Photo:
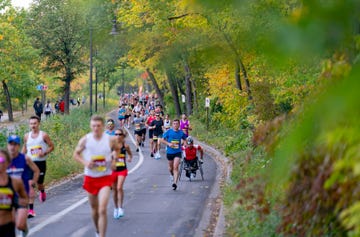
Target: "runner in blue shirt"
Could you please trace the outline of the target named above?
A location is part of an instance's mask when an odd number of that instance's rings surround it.
[[[122,104],[119,109],[118,114],[119,124],[120,122],[120,128],[123,128],[124,127],[125,119],[126,111],[125,104]]]
[[[173,190],[177,190],[177,183],[179,175],[179,168],[180,160],[182,155],[182,151],[181,149],[182,145],[186,140],[186,136],[183,131],[179,130],[180,124],[180,123],[179,119],[174,119],[172,125],[173,125],[172,129],[170,129],[163,134],[163,139],[162,137],[161,142],[167,145],[166,154],[168,161],[168,165],[171,176],[171,178]]]

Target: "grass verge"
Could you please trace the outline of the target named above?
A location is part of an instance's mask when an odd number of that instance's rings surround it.
[[[222,189],[225,208],[226,228],[226,236],[239,236],[243,237],[266,236],[278,236],[276,232],[276,227],[279,222],[279,218],[277,214],[271,206],[273,200],[265,200],[264,193],[265,188],[260,177],[264,171],[268,163],[265,157],[265,153],[261,148],[254,149],[252,143],[252,131],[249,129],[229,129],[223,128],[214,130],[212,129],[207,129],[204,123],[193,118],[190,119],[193,127],[192,135],[204,142],[223,152],[226,157],[228,157],[232,164],[232,170],[230,180]]]

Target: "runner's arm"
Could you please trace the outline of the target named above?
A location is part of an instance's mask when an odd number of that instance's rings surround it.
[[[116,138],[114,137],[109,138],[112,140],[110,140],[111,148],[112,152],[111,153],[112,158],[111,165],[112,170],[115,170],[116,168],[116,159],[118,155],[120,152],[120,146],[117,142]]]
[[[198,149],[200,153],[200,159],[203,160],[204,151],[203,150],[200,145],[198,148]]]
[[[131,162],[132,160],[132,153],[130,149],[130,146],[129,145],[125,145],[125,148],[127,152],[128,156],[128,162]]]
[[[166,139],[168,138],[164,137],[165,133],[161,139],[160,137],[160,143],[162,143],[166,145],[167,146],[171,147],[171,143],[169,143]]]
[[[40,153],[40,157],[43,156],[45,156],[51,153],[54,149],[54,145],[49,136],[47,133],[44,133],[43,138],[45,142],[48,146],[47,150],[41,154]]]
[[[11,179],[12,183],[13,186],[15,191],[18,195],[19,199],[18,200],[18,205],[26,207],[28,204],[28,196],[25,189],[23,182],[21,179]]]
[[[91,168],[93,162],[91,161],[89,162],[83,159],[82,153],[84,150],[85,148],[86,138],[85,136],[81,138],[78,143],[73,154],[73,158],[77,161],[82,164],[86,167]]]
[[[27,149],[26,145],[28,137],[28,132],[26,135],[25,133],[23,146],[21,151],[24,155],[25,154],[27,153]]]
[[[40,171],[36,164],[32,161],[30,157],[26,156],[26,162],[27,164],[33,172],[33,178],[32,180],[34,184],[37,183],[40,173]]]

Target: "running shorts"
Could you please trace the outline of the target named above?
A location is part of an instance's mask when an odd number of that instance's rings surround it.
[[[112,175],[108,175],[106,176],[99,177],[95,177],[85,176],[84,179],[83,188],[89,193],[93,195],[98,195],[99,191],[104,187],[111,187],[113,179],[112,180]]]
[[[47,166],[46,165],[46,161],[34,161],[35,165],[36,164],[40,171],[39,177],[37,183],[39,184],[43,184],[44,182]]]
[[[153,130],[151,129],[149,129],[149,139],[152,139],[153,137]]]
[[[17,236],[15,234],[15,223],[13,222],[9,222],[9,223],[1,225],[0,226],[0,230],[1,236],[8,237],[13,237]]]
[[[142,130],[135,130],[134,133],[135,135],[142,136],[143,132]]]
[[[125,170],[119,171],[113,171],[112,174],[113,181],[117,181],[116,180],[118,176],[122,176],[126,177],[128,175],[128,171],[126,168]]]
[[[167,154],[167,159],[170,161],[174,160],[175,157],[181,158],[182,157],[182,153],[180,151],[179,153],[171,154]]]

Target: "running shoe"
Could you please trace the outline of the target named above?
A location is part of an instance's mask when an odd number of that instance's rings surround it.
[[[46,195],[45,190],[44,192],[40,192],[39,197],[40,202],[45,202],[46,200]]]
[[[170,175],[170,183],[173,183],[174,182],[174,178],[173,175]]]
[[[98,232],[95,232],[95,237],[99,237],[100,236]]]
[[[172,184],[173,190],[176,190],[177,189],[177,185],[174,183]]]
[[[154,157],[154,154],[152,152],[150,156],[153,157]]]
[[[113,215],[114,219],[118,219],[118,210],[119,209],[115,208],[114,209]]]
[[[139,148],[138,149],[137,147],[136,152],[139,152]]]
[[[120,208],[118,208],[118,218],[125,216],[124,215],[124,209]]]
[[[193,173],[190,174],[190,179],[195,179],[195,174]]]
[[[28,234],[28,229],[27,229],[23,231],[21,231],[21,235],[19,236],[23,237],[26,237]]]
[[[33,211],[35,210],[28,210],[28,218],[32,218],[36,216],[35,212]]]

